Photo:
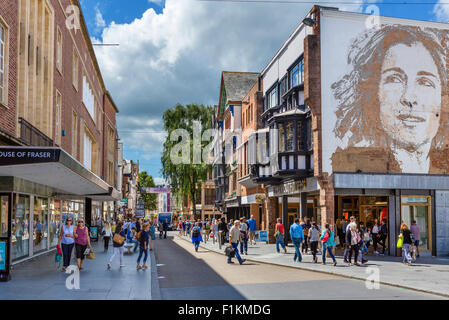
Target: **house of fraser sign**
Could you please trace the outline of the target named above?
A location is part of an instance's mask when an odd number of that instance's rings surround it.
[[[296,194],[305,191],[307,185],[306,180],[307,179],[301,179],[303,180],[293,181],[287,182],[280,185],[274,186],[273,185],[272,190],[275,196],[278,196]]]

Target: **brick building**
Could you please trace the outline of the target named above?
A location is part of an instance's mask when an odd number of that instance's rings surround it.
[[[263,184],[267,191],[266,212],[271,241],[273,236],[275,217],[281,217],[287,229],[295,217],[314,219],[323,225],[327,222],[340,235],[342,221],[352,216],[369,227],[384,219],[388,229],[386,242],[387,252],[391,255],[399,254],[396,244],[402,222],[410,225],[414,219],[420,228],[419,238],[420,251],[425,255],[446,255],[449,251],[449,224],[447,219],[449,192],[449,141],[447,85],[448,81],[447,62],[449,29],[447,24],[385,17],[380,17],[377,25],[365,14],[342,12],[337,9],[315,6],[293,32],[262,72],[264,108],[262,116],[263,125],[269,132],[269,166],[261,161],[252,173],[253,181]],[[254,147],[248,151],[256,154],[258,150]]]
[[[20,0],[0,2],[0,80],[0,155],[0,191],[3,205],[0,217],[1,227],[0,240],[6,243],[8,264],[19,262],[55,248],[61,223],[69,216],[76,219],[83,217],[89,226],[95,226],[98,218],[111,219],[114,214],[114,201],[120,199],[120,194],[117,190],[117,139],[116,116],[118,109],[105,86],[82,13],[77,14],[80,2],[67,0]]]

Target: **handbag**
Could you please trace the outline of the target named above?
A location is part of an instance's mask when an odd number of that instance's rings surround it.
[[[275,236],[276,239],[279,239],[281,235],[280,231],[278,231],[280,230],[276,231]]]
[[[86,259],[94,260],[95,259],[95,255],[93,251],[94,250],[90,250],[89,254],[86,256]]]
[[[225,249],[225,255],[232,258],[233,257],[235,257],[235,249],[232,247],[227,246]]]
[[[113,238],[113,242],[114,242],[119,245],[122,245],[124,243],[125,239],[125,238],[118,233],[115,233]]]
[[[403,246],[403,238],[401,235],[398,239],[397,244],[397,248],[402,248]]]

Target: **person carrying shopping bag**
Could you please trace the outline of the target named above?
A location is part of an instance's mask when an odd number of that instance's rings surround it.
[[[63,255],[63,266],[61,272],[65,272],[67,267],[70,265],[71,256],[75,241],[74,231],[74,227],[72,224],[72,218],[68,217],[65,223],[61,228],[59,239],[58,243],[61,247]]]
[[[335,247],[334,236],[334,235],[328,224],[327,225],[326,223],[325,228],[322,232],[320,239],[322,243],[322,264],[325,265],[326,263],[326,251],[328,252],[333,261],[333,265],[336,266],[337,262],[332,252],[333,247]]]
[[[413,236],[407,225],[404,223],[402,223],[400,228],[401,232],[398,238],[397,248],[398,246],[398,248],[402,247],[403,258],[403,262],[404,264],[408,264],[408,267],[412,265],[411,249],[413,242]]]
[[[125,233],[123,230],[123,225],[119,222],[116,227],[116,230],[113,237],[113,246],[114,248],[113,255],[111,256],[107,265],[108,270],[109,269],[111,268],[111,264],[116,255],[119,254],[120,256],[120,267],[124,267],[123,260],[124,249],[124,245],[126,237]]]

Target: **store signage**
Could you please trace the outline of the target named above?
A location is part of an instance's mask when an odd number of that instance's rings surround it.
[[[158,187],[154,188],[141,188],[141,193],[170,193],[170,188],[168,187]]]
[[[139,200],[138,204],[136,206],[136,217],[144,217],[145,215],[145,207],[144,202]]]
[[[0,271],[5,271],[6,269],[6,246],[7,242],[5,241],[0,241]]]
[[[128,204],[128,199],[127,198],[123,198],[121,201],[122,203],[127,204]]]
[[[256,231],[255,234],[255,240],[261,242],[268,242],[268,232],[263,230],[261,231]]]
[[[306,180],[307,179],[302,179],[302,180],[287,182],[280,185],[274,186],[272,187],[272,191],[274,195],[274,196],[289,195],[299,193],[305,191],[307,185]]]
[[[0,147],[0,165],[6,165],[25,164],[36,163],[55,162],[59,161],[60,153],[61,149],[35,148],[25,148],[21,147],[9,148]]]

